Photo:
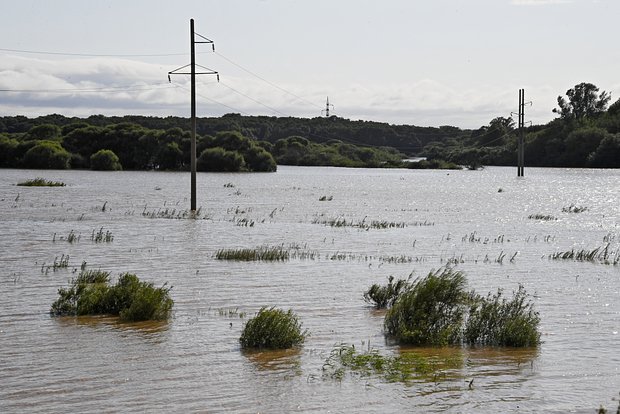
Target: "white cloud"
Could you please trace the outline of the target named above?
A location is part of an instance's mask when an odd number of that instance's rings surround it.
[[[571,3],[574,1],[570,0],[511,0],[511,4],[513,5],[520,6],[534,6],[545,5],[564,4]]]
[[[280,89],[251,76],[229,76],[225,74],[219,84],[213,76],[198,76],[198,116],[217,116],[232,112],[238,112],[252,115],[320,117],[327,95],[334,107],[331,113],[346,118],[425,126],[452,125],[476,129],[498,116],[509,116],[517,107],[517,86],[501,87],[484,86],[470,89],[459,89],[433,79],[425,79],[402,83],[382,84],[338,83],[328,85],[321,81],[280,84]],[[31,59],[13,56],[3,56],[3,65],[0,69],[0,90],[20,90],[24,92],[0,92],[0,109],[3,114],[35,116],[56,113],[72,116],[86,116],[94,114],[116,115],[189,116],[189,76],[174,76],[172,85],[167,83],[167,71],[174,69],[130,60],[97,58],[89,59],[49,60]],[[537,86],[536,105],[527,115],[536,124],[546,122],[553,117],[551,113],[557,95],[552,88]]]

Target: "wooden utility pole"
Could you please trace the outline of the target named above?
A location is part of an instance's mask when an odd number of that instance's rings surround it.
[[[519,103],[518,126],[519,130],[518,143],[518,150],[517,159],[518,169],[518,177],[524,177],[524,109],[525,105],[524,96],[524,89],[519,89]]]
[[[195,79],[196,75],[195,64],[195,53],[194,20],[190,18],[190,62],[191,96],[191,148],[190,152],[191,184],[191,195],[190,208],[192,212],[196,212],[196,83]]]
[[[196,74],[215,74],[219,83],[219,73],[208,68],[195,64],[195,43],[206,43],[211,44],[215,53],[215,46],[213,41],[199,34],[195,33],[194,26],[194,20],[190,18],[190,64],[183,66],[168,73],[168,77],[170,82],[170,75],[175,74],[179,74],[190,75],[191,89],[191,141],[190,158],[191,180],[191,187],[190,208],[192,212],[196,212]],[[203,72],[196,72],[196,66],[206,70]],[[188,66],[190,67],[190,72],[183,72]],[[199,36],[202,40],[196,41],[195,36]]]

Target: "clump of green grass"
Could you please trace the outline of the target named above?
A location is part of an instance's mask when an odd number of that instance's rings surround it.
[[[104,234],[102,226],[96,233],[94,228],[91,234],[91,241],[98,243],[104,242],[108,243],[113,241],[114,240],[114,236],[112,234],[108,229]]]
[[[333,196],[329,195],[331,196],[329,196],[324,195],[319,198],[319,201],[331,201],[333,200]]]
[[[259,310],[256,316],[248,320],[245,325],[240,338],[241,347],[245,349],[285,349],[301,345],[305,340],[308,334],[307,330],[303,330],[298,318],[291,310],[285,311],[274,307],[268,308],[264,307]]]
[[[465,290],[466,282],[464,274],[451,268],[446,268],[435,272],[431,272],[425,277],[414,282],[410,288],[400,295],[398,299],[385,315],[384,326],[387,334],[403,344],[441,346],[460,342],[462,325],[464,320],[464,306],[469,296]]]
[[[378,309],[390,308],[398,298],[401,293],[405,291],[410,287],[410,283],[406,280],[400,279],[394,283],[394,276],[389,276],[387,285],[383,286],[374,283],[363,295],[365,301],[374,305]]]
[[[18,186],[25,186],[46,187],[63,187],[67,185],[63,182],[57,181],[52,181],[39,177],[32,179],[17,183]]]
[[[501,289],[494,295],[489,294],[485,297],[475,297],[469,309],[468,316],[464,331],[464,342],[473,345],[523,347],[537,346],[540,342],[540,334],[538,330],[540,319],[538,313],[534,311],[532,302],[527,300],[528,296],[523,286],[520,286],[511,299],[503,298]]]
[[[389,382],[409,382],[420,379],[433,379],[447,369],[455,369],[462,366],[462,358],[454,357],[425,357],[413,352],[407,352],[392,356],[386,356],[374,349],[362,352],[357,351],[354,345],[343,344],[333,349],[323,366],[323,379],[329,378],[342,381],[347,371],[363,377],[372,376],[378,376]]]
[[[252,249],[247,248],[235,249],[221,249],[216,252],[215,258],[219,260],[253,261],[284,261],[289,260],[290,255],[289,251],[282,246],[277,246],[271,247],[267,246],[264,246]]]
[[[588,208],[584,206],[578,206],[574,204],[571,203],[569,206],[565,207],[562,208],[562,212],[569,213],[579,213],[587,211]]]
[[[532,214],[528,216],[528,219],[538,220],[547,221],[553,221],[557,220],[557,218],[551,215],[546,215],[538,213],[536,214]]]
[[[168,320],[174,301],[169,297],[170,288],[165,285],[159,288],[155,288],[152,283],[140,281],[136,275],[128,273],[121,274],[116,284],[110,287],[109,283],[110,273],[99,270],[83,270],[71,282],[71,286],[67,288],[60,288],[58,292],[59,298],[51,305],[50,314],[54,316],[72,316],[108,314],[118,316],[124,321]]]

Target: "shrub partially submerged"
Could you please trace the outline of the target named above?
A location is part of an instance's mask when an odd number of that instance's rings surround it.
[[[534,311],[532,302],[526,302],[527,295],[521,284],[510,300],[502,297],[501,289],[494,295],[489,294],[486,298],[479,297],[474,300],[470,307],[467,321],[464,331],[464,342],[471,344],[520,347],[535,346],[540,342],[540,334],[538,330],[540,319],[538,313]]]
[[[262,307],[255,317],[247,321],[240,338],[241,348],[256,348],[285,349],[302,344],[307,336],[307,331],[302,331],[301,324],[295,314],[290,309],[286,312],[280,309]]]
[[[122,321],[166,320],[169,316],[174,302],[169,296],[170,289],[165,286],[156,289],[151,282],[142,282],[135,274],[125,273],[120,275],[116,285],[109,286],[109,272],[98,270],[82,270],[78,276],[72,280],[70,288],[60,288],[58,292],[60,297],[52,304],[50,312],[53,316],[72,316],[109,314],[119,316]]]
[[[394,279],[394,276],[389,276],[387,285],[383,286],[374,283],[364,294],[364,300],[369,303],[372,303],[378,309],[390,308],[398,298],[401,293],[411,286],[407,280],[400,279],[393,283]]]
[[[466,279],[462,272],[447,268],[443,270],[430,273],[424,278],[413,283],[411,287],[402,293],[391,309],[386,313],[384,324],[387,333],[402,343],[417,345],[445,345],[459,342],[464,315],[464,305],[468,296],[465,291]]]
[[[59,181],[55,181],[47,180],[43,178],[39,177],[21,182],[20,182],[16,185],[20,186],[51,187],[61,187],[65,186],[65,183]]]
[[[466,279],[462,272],[447,268],[440,271],[430,273],[424,278],[404,287],[402,292],[396,295],[392,308],[388,310],[384,322],[386,333],[402,344],[443,346],[453,344],[525,347],[538,345],[540,341],[539,325],[540,319],[522,285],[514,294],[512,299],[503,298],[501,289],[497,294],[484,297],[466,291]]]

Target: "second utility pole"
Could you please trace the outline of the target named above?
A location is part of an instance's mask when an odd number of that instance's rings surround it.
[[[517,156],[518,172],[518,177],[524,177],[524,109],[525,105],[524,96],[524,89],[519,89],[519,107],[518,124],[519,131]]]
[[[194,20],[190,18],[190,71],[191,93],[191,144],[190,157],[191,179],[191,211],[196,212],[196,83],[195,54]]]

